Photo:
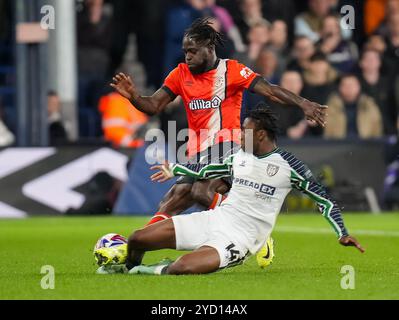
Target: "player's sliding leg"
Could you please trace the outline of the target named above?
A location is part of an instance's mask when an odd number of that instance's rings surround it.
[[[165,249],[175,249],[176,247],[175,231],[172,219],[168,219],[154,224],[135,232],[129,237],[126,264],[127,268],[130,269],[141,264],[143,256],[146,251],[151,251]]]
[[[180,258],[175,262],[169,265],[164,272],[170,275],[187,275],[202,274],[206,274],[218,271],[220,267],[220,258],[219,254],[217,250],[211,247],[202,247],[197,250],[185,255]]]
[[[179,258],[176,262],[166,261],[165,260],[156,265],[150,266],[138,266],[132,269],[129,273],[132,274],[164,275],[195,275],[212,273],[218,271],[220,267],[220,257],[218,252],[215,248],[205,246],[194,251]]]
[[[167,219],[172,216],[177,215],[181,213],[189,208],[194,205],[194,201],[191,194],[192,188],[192,184],[188,183],[177,183],[172,187],[161,202],[158,212],[149,222],[147,225],[148,226],[153,224]]]

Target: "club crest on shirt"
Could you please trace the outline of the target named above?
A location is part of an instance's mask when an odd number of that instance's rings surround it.
[[[275,165],[269,164],[267,168],[267,175],[270,177],[272,177],[276,175],[279,171],[280,167]]]
[[[253,72],[250,68],[246,67],[242,69],[240,73],[240,74],[243,78],[248,79],[253,73]]]

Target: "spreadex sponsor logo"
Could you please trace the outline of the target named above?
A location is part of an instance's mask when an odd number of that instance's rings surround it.
[[[252,188],[261,193],[269,196],[273,196],[275,194],[276,188],[268,185],[256,183],[257,182],[250,181],[245,179],[235,178],[233,182],[236,184]]]
[[[216,96],[211,100],[204,100],[200,99],[194,100],[189,103],[189,106],[190,110],[194,111],[198,110],[215,109],[219,108],[221,106],[222,100],[220,97]]]

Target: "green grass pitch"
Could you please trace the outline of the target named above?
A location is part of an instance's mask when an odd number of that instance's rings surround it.
[[[339,246],[334,234],[322,217],[317,215],[280,215],[274,235],[276,254],[274,264],[265,270],[259,269],[253,257],[244,265],[207,276],[161,277],[122,275],[102,276],[96,275],[92,249],[97,239],[104,234],[114,232],[126,235],[146,222],[149,218],[35,218],[24,220],[0,221],[0,299],[143,299],[147,300],[168,299],[245,299],[399,299],[399,214],[386,214],[378,216],[354,214],[345,214],[346,226],[368,251],[363,255],[354,249]],[[52,265],[55,269],[55,290],[43,290],[40,285],[43,276],[40,272],[43,265]],[[340,272],[344,265],[352,265],[355,270],[355,290],[343,290],[340,285],[343,276]],[[165,257],[176,258],[182,253],[171,251],[148,253],[144,263],[155,263]]]

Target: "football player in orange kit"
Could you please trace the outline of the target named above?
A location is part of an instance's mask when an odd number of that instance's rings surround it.
[[[137,109],[150,116],[159,114],[170,103],[178,96],[182,97],[185,106],[189,128],[193,134],[189,136],[188,147],[188,155],[193,161],[211,163],[216,160],[212,155],[218,154],[217,161],[223,161],[227,144],[232,148],[240,144],[240,118],[243,92],[247,89],[283,105],[295,105],[302,109],[307,119],[324,127],[327,107],[314,102],[309,101],[278,86],[271,84],[249,68],[235,60],[224,60],[217,57],[215,49],[217,45],[222,45],[223,41],[220,34],[213,29],[208,19],[198,19],[186,32],[183,39],[183,49],[185,56],[185,63],[181,63],[167,77],[162,88],[149,97],[141,96],[137,90],[130,76],[120,73],[114,77],[111,86],[134,105]],[[158,212],[152,219],[149,224],[161,221],[181,213],[197,203],[207,208],[211,209],[219,205],[223,200],[223,195],[228,192],[230,185],[224,179],[214,180],[199,180],[183,177],[174,185],[161,202]]]

